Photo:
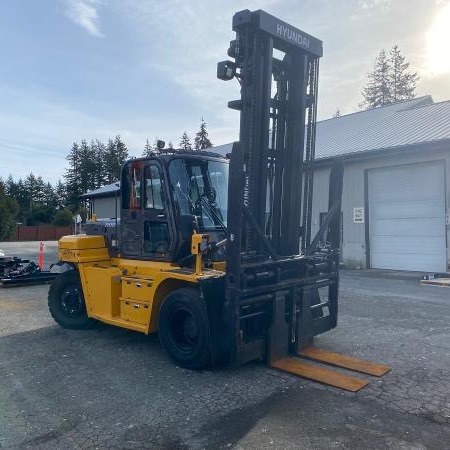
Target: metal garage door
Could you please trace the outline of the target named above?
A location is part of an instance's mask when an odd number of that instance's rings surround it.
[[[445,183],[444,166],[442,162],[400,166],[373,170],[369,172],[369,224],[371,267],[376,268],[438,272],[446,271]]]

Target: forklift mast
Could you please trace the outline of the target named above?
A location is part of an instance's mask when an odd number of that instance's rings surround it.
[[[321,41],[261,10],[253,11],[245,10],[234,14],[233,27],[237,37],[229,44],[228,55],[235,60],[218,63],[217,76],[223,80],[237,79],[241,86],[241,98],[228,103],[230,108],[240,111],[240,129],[239,142],[234,143],[230,162],[228,231],[226,277],[226,298],[231,317],[230,324],[236,324],[233,346],[237,361],[251,359],[255,354],[268,352],[272,360],[297,351],[309,343],[313,336],[334,327],[337,319],[338,271],[340,243],[340,206],[342,187],[342,163],[336,163],[330,178],[330,211],[316,237],[311,242],[311,224],[319,59],[323,53]],[[269,302],[270,318],[268,347],[262,342],[249,336],[258,336],[251,316],[260,312],[249,307]],[[319,290],[322,286],[329,289],[324,299],[320,299]]]
[[[305,250],[310,240],[312,185],[317,99],[319,59],[322,55],[322,42],[260,10],[255,12],[245,10],[234,15],[233,28],[236,33],[236,39],[232,41],[228,53],[235,58],[234,68],[241,70],[237,75],[241,85],[241,100],[229,102],[229,107],[241,111],[239,143],[245,177],[245,210],[253,217],[255,222],[268,238],[271,246],[266,245],[266,250],[279,255],[294,255],[299,253],[299,249]],[[246,251],[261,251],[262,243],[257,231],[248,224],[241,235],[242,248]],[[239,183],[231,183],[239,194]],[[241,228],[237,222],[236,232]],[[244,202],[237,202],[239,208]]]

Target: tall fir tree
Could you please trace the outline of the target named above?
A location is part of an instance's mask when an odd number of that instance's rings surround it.
[[[19,207],[16,201],[11,197],[7,194],[4,183],[0,179],[0,241],[9,238],[14,228]]]
[[[36,179],[36,184],[34,192],[32,192],[32,199],[34,204],[40,206],[44,205],[45,204],[46,196],[46,185],[42,178],[42,176],[38,176]]]
[[[392,101],[394,102],[411,99],[415,97],[415,91],[417,83],[420,79],[417,72],[412,72],[408,71],[410,64],[409,62],[405,62],[405,57],[402,55],[398,45],[394,45],[390,51],[390,60],[391,70],[389,77],[391,96]]]
[[[15,184],[14,188],[16,193],[14,195],[10,194],[16,200],[19,205],[18,220],[22,223],[27,224],[27,221],[30,214],[30,204],[31,200],[29,191],[28,191],[23,180],[19,179]]]
[[[59,179],[57,185],[56,183],[55,191],[56,205],[57,209],[64,209],[67,205],[67,194],[66,185],[60,180]]]
[[[197,133],[194,140],[194,146],[195,150],[204,150],[204,149],[212,147],[213,145],[209,139],[208,136],[207,125],[203,118],[204,117],[202,117],[199,131]]]
[[[416,86],[419,79],[417,72],[411,72],[408,70],[410,66],[410,62],[405,62],[405,58],[402,54],[398,46],[394,45],[390,51],[388,57],[384,48],[375,61],[373,72],[368,73],[368,81],[362,92],[363,100],[359,106],[369,109],[394,103],[398,101],[414,98]]]
[[[44,205],[56,211],[57,205],[57,201],[56,192],[51,183],[47,182],[45,185],[44,190]]]
[[[67,204],[74,213],[78,208],[80,203],[79,196],[85,192],[81,192],[80,179],[81,166],[80,163],[80,148],[78,143],[74,142],[70,151],[66,158],[69,163],[69,167],[64,175],[67,195]]]
[[[157,145],[159,138],[156,136],[153,141],[153,144],[150,144],[148,138],[146,139],[146,143],[143,150],[142,156],[145,157],[149,157],[160,151]]]
[[[80,189],[82,194],[97,187],[96,184],[95,174],[97,161],[96,160],[96,151],[93,146],[88,144],[86,140],[82,140],[80,146],[80,172],[79,176],[80,182]]]
[[[81,206],[80,196],[90,190],[95,189],[96,185],[96,152],[92,145],[88,145],[86,140],[82,140],[80,144],[74,143],[67,157],[70,167],[66,171],[65,177],[66,181],[67,197],[68,207],[74,212],[78,211]]]
[[[129,157],[129,153],[125,143],[121,140],[121,136],[120,135],[116,135],[115,140],[117,159],[117,164],[115,169],[116,179],[117,181],[120,177],[120,173],[122,165],[124,164]]]
[[[362,92],[363,98],[361,105],[369,109],[385,105],[391,103],[390,82],[390,63],[386,54],[386,51],[383,49],[375,60],[373,72],[368,73],[368,81]]]
[[[145,157],[149,157],[153,154],[152,153],[154,150],[152,146],[149,142],[148,138],[147,137],[143,150],[142,156]]]
[[[190,141],[190,137],[188,136],[186,131],[184,131],[181,137],[180,144],[179,142],[180,149],[185,150],[192,150],[192,146]]]
[[[96,139],[95,141],[91,141],[91,154],[95,161],[95,165],[93,165],[93,171],[92,176],[94,183],[94,189],[101,187],[105,184],[105,169],[106,151],[106,147],[104,143]]]
[[[105,173],[106,179],[105,181],[109,184],[119,180],[121,168],[123,164],[128,158],[128,150],[125,144],[121,139],[120,135],[118,135],[112,140],[110,139],[106,147],[105,166]]]
[[[34,174],[30,173],[24,180],[24,186],[26,198],[26,212],[25,212],[27,219],[27,223],[30,218],[35,204],[37,187],[38,185],[38,181]]]

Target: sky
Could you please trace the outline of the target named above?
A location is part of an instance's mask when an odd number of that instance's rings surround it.
[[[62,177],[68,165],[65,159],[74,141],[98,139],[105,141],[120,133],[132,156],[140,156],[147,137],[151,143],[157,137],[177,145],[184,130],[193,137],[204,117],[214,146],[238,139],[239,113],[227,108],[227,101],[239,98],[239,86],[236,80],[225,82],[216,79],[216,63],[227,58],[226,51],[233,36],[231,25],[233,13],[243,9],[262,9],[324,41],[324,55],[320,63],[318,120],[331,117],[338,108],[343,115],[357,111],[366,77],[381,49],[397,44],[420,76],[416,95],[431,95],[435,101],[450,100],[450,0],[263,0],[259,1],[215,0],[0,0],[0,178],[6,178],[10,173],[16,180],[32,172],[53,183]]]

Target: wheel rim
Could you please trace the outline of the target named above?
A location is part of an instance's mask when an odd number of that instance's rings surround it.
[[[171,312],[169,319],[169,337],[173,344],[181,351],[185,353],[189,353],[195,350],[198,344],[199,336],[199,327],[194,315],[187,308],[177,308]]]
[[[79,288],[74,286],[75,287],[69,287],[64,290],[61,297],[61,307],[64,313],[70,316],[78,316],[84,314],[84,304],[82,296]]]

